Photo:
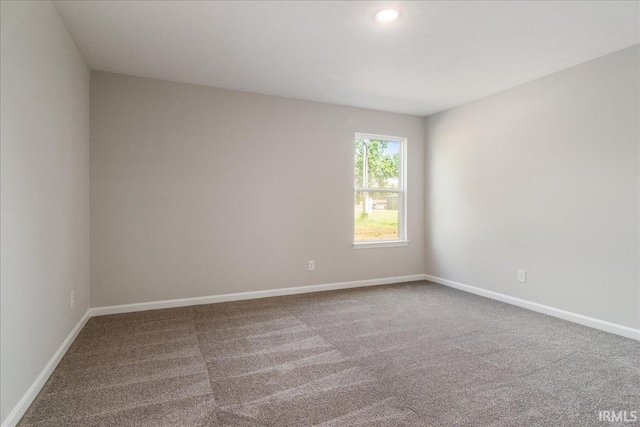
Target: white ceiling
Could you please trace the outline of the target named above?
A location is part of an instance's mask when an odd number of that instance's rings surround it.
[[[91,69],[338,104],[420,115],[432,114],[639,43],[639,3],[606,1],[527,2],[523,1],[499,2],[247,2],[131,1],[55,1],[55,6]],[[373,14],[386,6],[394,6],[401,11],[401,18],[393,25],[380,25],[372,19]]]

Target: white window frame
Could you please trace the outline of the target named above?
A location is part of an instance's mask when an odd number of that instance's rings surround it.
[[[393,136],[356,132],[352,141],[354,149],[353,156],[353,162],[355,162],[355,141],[358,139],[378,139],[392,141],[398,141],[400,145],[399,152],[398,188],[356,187],[354,184],[354,203],[357,192],[382,192],[397,193],[399,198],[398,209],[398,238],[386,240],[368,240],[354,241],[353,244],[354,249],[362,249],[391,247],[406,246],[410,243],[407,239],[407,142],[407,138]],[[352,236],[355,238],[355,218],[353,224]],[[355,184],[355,166],[353,179]]]

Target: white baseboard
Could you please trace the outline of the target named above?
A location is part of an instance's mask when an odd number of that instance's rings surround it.
[[[571,312],[537,303],[502,294],[434,276],[426,274],[424,279],[429,281],[464,291],[524,308],[572,322],[640,341],[640,330]]]
[[[1,427],[12,427],[17,424],[47,381],[83,327],[91,316],[90,308],[80,320],[49,361],[43,370],[18,403],[3,422]]]
[[[214,303],[271,297],[334,290],[380,285],[425,280],[425,274],[417,274],[413,275],[345,282],[295,287],[281,288],[277,289],[197,297],[149,302],[91,308],[91,316],[97,316],[149,310],[179,307]]]

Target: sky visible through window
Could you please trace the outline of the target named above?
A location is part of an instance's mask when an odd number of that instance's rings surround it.
[[[399,149],[400,145],[399,142],[395,141],[388,141],[387,147],[383,150],[384,155],[393,155],[399,153]]]

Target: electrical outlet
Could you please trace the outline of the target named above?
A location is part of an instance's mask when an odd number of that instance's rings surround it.
[[[521,282],[526,283],[526,271],[524,270],[518,270],[518,281]]]
[[[315,261],[313,260],[309,260],[308,263],[308,270],[311,271],[315,270]]]
[[[75,291],[71,291],[70,296],[70,307],[73,308],[74,306],[75,298],[75,294],[74,296]]]

